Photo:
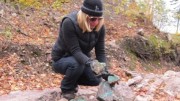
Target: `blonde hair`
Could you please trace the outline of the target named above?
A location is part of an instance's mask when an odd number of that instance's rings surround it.
[[[77,21],[79,25],[80,28],[82,29],[83,33],[86,32],[91,32],[92,30],[90,27],[89,23],[87,21],[87,17],[89,16],[80,10],[77,15]],[[104,18],[103,18],[98,22],[100,23],[96,26],[95,31],[99,31],[104,24]]]

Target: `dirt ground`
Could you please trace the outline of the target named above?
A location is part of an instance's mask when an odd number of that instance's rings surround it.
[[[9,93],[11,91],[33,89],[41,89],[55,87],[59,87],[62,76],[53,72],[51,68],[51,49],[58,35],[58,27],[63,15],[75,8],[75,9],[79,9],[79,2],[75,2],[64,6],[68,6],[68,9],[59,11],[48,8],[44,8],[39,10],[31,8],[25,8],[21,9],[13,6],[9,4],[0,3],[0,11],[3,13],[0,13],[0,75],[0,95]],[[128,79],[124,75],[124,70],[133,70],[146,73],[151,72],[160,73],[164,73],[167,69],[174,70],[178,70],[179,67],[176,66],[172,63],[168,63],[163,61],[155,62],[145,62],[128,54],[126,50],[121,46],[121,42],[124,37],[137,35],[136,34],[139,29],[144,29],[144,33],[148,35],[154,33],[159,33],[159,31],[149,23],[149,24],[140,21],[138,22],[136,27],[129,28],[127,25],[129,23],[129,19],[122,15],[112,15],[111,17],[105,14],[106,35],[106,50],[110,71],[120,76],[124,80]]]

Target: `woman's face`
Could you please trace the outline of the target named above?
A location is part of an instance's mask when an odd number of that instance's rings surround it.
[[[102,18],[103,17],[98,17],[88,16],[88,18],[87,19],[90,25],[90,28],[93,29],[97,26]]]

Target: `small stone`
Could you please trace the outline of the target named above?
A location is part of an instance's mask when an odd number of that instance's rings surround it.
[[[63,98],[58,101],[69,101],[67,99]]]
[[[117,83],[120,79],[118,76],[114,75],[112,76],[108,76],[108,83],[111,84]]]
[[[95,92],[98,92],[98,88],[96,87],[92,87],[88,89]]]
[[[78,94],[81,95],[86,95],[95,94],[96,92],[89,89],[79,89]]]
[[[129,86],[138,84],[139,83],[144,79],[140,76],[138,76],[134,78],[128,80],[128,82],[127,82]]]
[[[16,13],[12,13],[12,16],[15,17],[18,15]]]
[[[49,65],[49,63],[44,64],[46,65],[47,68]]]
[[[180,99],[180,94],[179,92],[176,96],[177,99]]]
[[[88,98],[91,100],[95,99],[95,96],[92,95]]]
[[[74,99],[69,100],[71,101],[86,101],[86,99],[80,96]]]
[[[136,96],[135,100],[133,101],[149,101],[146,97],[140,96]]]
[[[4,10],[2,10],[4,9],[0,10],[0,16],[3,16],[4,14]]]

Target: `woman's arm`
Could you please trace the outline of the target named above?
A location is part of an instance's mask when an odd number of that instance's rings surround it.
[[[96,43],[95,47],[95,51],[96,57],[99,62],[103,62],[106,63],[105,50],[105,27],[103,26],[100,31],[99,34],[98,42]]]
[[[65,44],[68,48],[69,51],[75,58],[79,63],[84,64],[89,60],[89,56],[88,58],[82,51],[79,45],[78,39],[74,25],[72,21],[68,18],[66,18],[63,22],[62,27],[61,31],[62,30],[63,37]]]

